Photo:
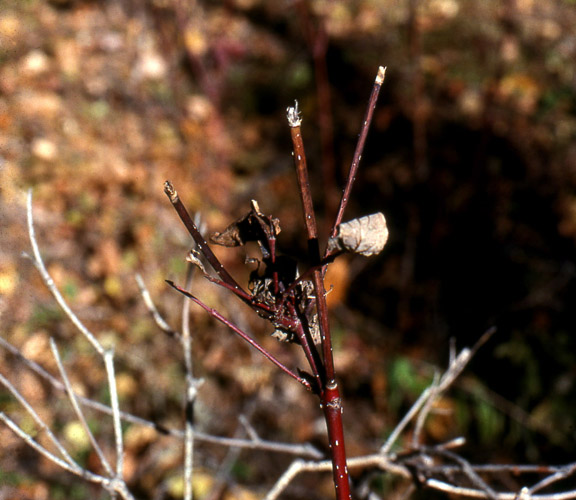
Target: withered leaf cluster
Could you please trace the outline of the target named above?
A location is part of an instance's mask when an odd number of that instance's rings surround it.
[[[281,230],[279,220],[271,216],[266,216],[261,212],[257,201],[253,200],[251,202],[252,208],[248,213],[231,224],[222,232],[216,232],[211,235],[211,241],[216,244],[228,247],[242,246],[249,242],[257,242],[269,252],[269,241],[276,238]]]
[[[267,216],[262,213],[257,202],[252,199],[250,211],[229,225],[224,231],[213,233],[210,239],[213,243],[228,247],[243,246],[250,242],[258,243],[262,256],[263,270],[260,265],[250,275],[249,289],[256,304],[265,306],[267,311],[274,310],[273,315],[268,312],[261,314],[271,321],[275,328],[274,337],[281,341],[290,342],[300,342],[293,328],[287,327],[287,323],[301,324],[308,333],[315,344],[320,344],[320,337],[312,282],[298,279],[297,262],[289,256],[276,255],[275,240],[281,230],[279,220],[271,216]]]

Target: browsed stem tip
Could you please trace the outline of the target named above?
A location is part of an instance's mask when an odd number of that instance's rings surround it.
[[[178,201],[178,195],[176,191],[170,181],[166,180],[164,184],[164,191],[167,195],[172,203]]]
[[[302,121],[298,107],[298,102],[299,101],[295,100],[295,107],[287,107],[287,117],[289,125],[292,128],[298,127],[301,125]]]
[[[376,83],[380,85],[383,83],[385,76],[386,71],[386,67],[380,66],[378,69],[378,71],[376,79]]]

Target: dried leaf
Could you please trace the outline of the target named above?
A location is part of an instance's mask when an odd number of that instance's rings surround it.
[[[256,241],[268,248],[270,239],[275,239],[281,230],[278,219],[262,214],[256,201],[252,199],[252,209],[245,215],[230,225],[221,233],[216,232],[210,238],[213,243],[228,247],[241,246],[251,241]]]
[[[329,253],[334,253],[340,251],[346,251],[366,256],[370,256],[375,255],[381,252],[388,238],[389,233],[384,215],[381,212],[354,219],[338,226],[336,236],[330,239],[328,243],[328,249]]]

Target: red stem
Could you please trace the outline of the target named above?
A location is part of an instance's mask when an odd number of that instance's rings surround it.
[[[324,365],[327,380],[321,398],[324,413],[328,431],[328,436],[332,463],[333,477],[337,500],[350,500],[351,496],[346,458],[345,443],[342,418],[342,402],[335,376],[332,346],[327,307],[323,282],[323,271],[318,267],[313,274],[320,327],[322,333],[323,343]]]
[[[244,300],[249,296],[227,271],[213,252],[193,221],[170,181],[165,181],[164,186],[164,190],[185,226],[196,243],[198,249],[206,258],[214,270],[221,280],[229,285],[231,289]]]
[[[361,128],[361,130],[354,154],[353,159],[344,190],[336,218],[330,236],[333,237],[337,234],[337,227],[342,221],[344,212],[348,202],[352,187],[354,183],[360,160],[362,155],[368,132],[378,97],[385,75],[385,68],[380,66],[373,86],[368,105]]]
[[[349,481],[349,476],[347,467],[342,417],[342,404],[335,376],[331,338],[325,294],[322,268],[317,265],[320,261],[320,255],[316,222],[314,211],[305,155],[300,126],[300,120],[297,114],[297,107],[288,112],[294,151],[294,159],[297,172],[299,189],[303,206],[311,262],[314,267],[313,278],[323,351],[324,371],[325,376],[320,396],[327,426],[336,496],[337,500],[351,500]]]
[[[295,329],[295,332],[302,347],[316,383],[315,391],[319,396],[323,393],[325,381],[323,366],[310,335],[305,330],[301,320]],[[292,314],[296,315],[294,307],[289,304],[286,304]]]
[[[324,201],[327,219],[331,220],[336,210],[338,201],[335,178],[336,166],[334,154],[334,135],[333,116],[331,102],[331,88],[329,80],[326,55],[328,48],[329,38],[325,28],[324,18],[312,15],[309,0],[300,0],[296,5],[311,54],[313,60],[318,106],[318,123],[322,157],[321,156]]]
[[[255,302],[252,296],[246,293],[242,290],[237,290],[231,285],[217,278],[211,276],[207,274],[204,274],[204,277],[211,282],[217,285],[227,289],[234,293],[244,302],[259,314],[269,319],[273,318],[274,311],[271,307],[265,304]]]
[[[318,234],[310,186],[306,159],[300,125],[295,126],[291,126],[291,133],[293,145],[294,162],[296,167],[299,190],[304,211],[304,220],[307,232],[308,241],[317,241]],[[313,266],[319,259],[319,255],[310,255]]]
[[[240,336],[244,340],[261,353],[274,364],[284,372],[305,386],[308,390],[312,389],[311,385],[308,380],[295,374],[274,356],[242,330],[223,316],[216,310],[206,305],[196,297],[169,280],[165,280],[169,285],[187,297],[205,310],[216,319],[224,324]]]
[[[349,475],[346,462],[346,455],[342,416],[342,402],[337,384],[329,382],[326,386],[322,399],[322,407],[327,425],[330,450],[333,467],[333,478],[337,500],[350,500],[351,498]]]

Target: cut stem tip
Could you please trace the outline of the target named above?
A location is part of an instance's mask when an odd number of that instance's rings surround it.
[[[168,196],[172,203],[174,203],[178,201],[178,195],[171,182],[167,180],[164,184],[164,191],[167,196]]]
[[[385,76],[386,71],[386,67],[382,66],[379,66],[377,76],[375,82],[380,85],[383,83]]]
[[[299,101],[295,100],[295,107],[287,107],[287,117],[290,128],[300,127],[302,120],[298,106],[298,102]]]

